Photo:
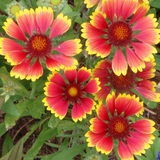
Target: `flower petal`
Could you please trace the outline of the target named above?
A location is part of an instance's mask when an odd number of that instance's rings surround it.
[[[99,152],[99,150],[102,154],[105,153],[107,155],[112,151],[113,147],[113,141],[111,137],[103,137],[103,138],[99,140],[96,146],[97,151]]]
[[[86,141],[89,142],[88,145],[89,147],[93,147],[96,146],[97,142],[101,139],[106,135],[106,132],[104,132],[98,133],[98,134],[91,131],[88,131],[85,135],[85,137],[88,137]]]
[[[96,100],[105,100],[110,92],[112,87],[110,86],[108,86],[100,85],[101,89],[95,94],[96,96]],[[101,81],[100,80],[100,82],[101,82]]]
[[[79,54],[81,51],[82,44],[80,44],[80,39],[76,39],[72,40],[68,40],[60,44],[56,47],[52,48],[52,50],[54,50],[58,52],[62,53],[67,56],[73,56]]]
[[[47,106],[48,106],[47,109],[48,110],[52,111],[50,112],[55,112],[53,110],[53,106],[58,103],[63,99],[63,97],[61,94],[60,96],[54,97],[45,97],[42,101],[46,107]]]
[[[25,60],[20,64],[13,67],[10,73],[10,74],[12,77],[15,76],[15,78],[20,78],[21,80],[25,78],[27,77],[25,76],[27,76],[30,69],[30,67],[31,59],[26,59],[28,60]]]
[[[67,32],[71,25],[71,19],[68,19],[68,17],[63,15],[63,13],[60,13],[54,21],[51,27],[51,29],[50,33],[49,38],[53,38],[60,35],[65,34],[63,33]]]
[[[132,15],[133,14],[137,6],[137,0],[127,0],[125,1],[124,2],[123,7],[121,11],[121,15],[124,22],[130,15]]]
[[[119,115],[123,113],[123,111],[124,113],[126,109],[130,103],[131,99],[131,96],[124,93],[125,94],[119,94],[116,99],[115,102],[115,108],[118,114]]]
[[[2,27],[6,32],[8,35],[12,37],[23,41],[27,41],[27,39],[24,33],[20,27],[15,23],[13,19],[9,18],[7,18],[7,22],[4,22],[4,26]]]
[[[108,27],[108,26],[107,22],[105,18],[106,16],[99,12],[93,12],[91,17],[90,15],[91,20],[90,23],[95,27],[99,29],[107,29]]]
[[[102,0],[103,9],[104,13],[105,13],[112,23],[113,23],[115,12],[115,8],[116,4],[114,3],[117,1],[113,0],[104,0],[103,2]]]
[[[135,97],[135,95],[131,96],[128,95],[130,98],[129,104],[127,106],[124,112],[124,117],[126,117],[131,116],[136,114],[138,117],[140,113],[142,116],[144,109],[143,104],[143,100],[141,103],[139,97]]]
[[[160,29],[146,29],[148,30],[143,30],[143,31],[133,36],[135,38],[142,42],[154,45],[159,43],[160,41],[160,37],[159,32],[160,34]]]
[[[107,128],[107,124],[100,119],[98,118],[92,118],[90,121],[91,124],[90,129],[91,131],[95,133],[99,133],[104,132]]]
[[[128,23],[132,24],[136,22],[142,18],[148,11],[150,7],[149,5],[145,5],[145,3],[139,7],[133,16],[130,22]]]
[[[60,65],[64,65],[66,67],[70,67],[74,66],[78,64],[78,61],[74,58],[63,55],[53,55],[50,57],[60,63]]]
[[[25,49],[26,48],[16,42],[8,38],[0,38],[0,53],[1,55],[5,55],[6,53],[19,52]]]
[[[109,94],[106,99],[106,101],[107,107],[112,115],[113,116],[114,116],[115,108],[115,94],[113,91],[112,94]]]
[[[98,92],[99,88],[100,90],[99,86],[100,82],[99,82],[98,78],[95,78],[91,80],[84,86],[83,91],[89,93],[94,93]]]
[[[81,83],[86,81],[90,78],[91,72],[91,70],[90,70],[85,67],[81,67],[78,71],[77,76],[77,83]]]
[[[66,68],[64,72],[65,76],[69,83],[71,83],[75,82],[77,75],[77,73],[76,68]]]
[[[93,101],[94,100],[88,97],[87,98],[83,97],[85,98],[81,98],[80,101],[83,108],[86,113],[91,114],[92,113],[92,109],[94,109],[94,106],[95,102]]]
[[[157,93],[142,87],[135,87],[135,88],[142,96],[151,101],[158,102],[160,102],[160,93]]]
[[[158,26],[158,22],[156,22],[157,20],[158,19],[154,18],[154,14],[150,14],[147,16],[142,18],[136,23],[135,24],[132,28],[133,30],[137,30],[142,31],[148,29],[152,29],[157,27]]]
[[[82,121],[82,118],[86,118],[86,116],[85,112],[83,108],[79,103],[75,102],[73,107],[72,111],[71,115],[72,113],[72,118],[76,123],[78,120]]]
[[[118,22],[122,16],[121,13],[122,15],[122,11],[123,5],[125,2],[125,0],[114,0],[116,1],[115,4],[115,11],[117,18]],[[123,12],[123,14],[124,14],[124,13]]]
[[[60,99],[62,100],[60,101],[53,106],[51,112],[51,113],[55,113],[55,117],[58,117],[62,120],[65,116],[67,114],[68,108],[68,100],[64,100]]]
[[[111,51],[111,44],[106,44],[107,40],[103,38],[90,38],[92,39],[88,39],[86,42],[86,46],[87,46],[86,50],[88,51],[88,54],[96,54],[97,56],[101,56],[103,58],[109,55]]]
[[[133,47],[137,56],[142,60],[147,61],[151,61],[149,60],[153,57],[152,53],[157,53],[156,47],[155,49],[153,46],[152,46],[146,43],[139,43],[133,42],[135,43],[131,43],[131,44]]]
[[[142,71],[143,68],[145,68],[145,64],[144,61],[143,61],[138,57],[137,56],[135,52],[128,47],[126,47],[127,58],[129,65],[131,69],[134,73],[137,73],[137,70]]]
[[[119,140],[118,153],[122,160],[134,160],[133,154],[131,152],[127,145],[121,140]]]
[[[84,4],[86,4],[86,7],[89,8],[90,8],[97,4],[100,0],[84,0]]]
[[[28,73],[28,76],[25,78],[28,80],[30,80],[34,81],[43,75],[43,69],[39,61],[39,60],[38,58],[34,64],[33,64]]]
[[[63,89],[58,85],[52,82],[47,82],[45,83],[46,87],[44,87],[45,93],[44,94],[49,97],[55,97],[61,95],[63,93]]]
[[[149,134],[153,133],[155,130],[155,128],[153,127],[155,124],[155,122],[151,120],[145,119],[141,119],[139,120],[129,126],[131,127],[138,131],[142,133]]]
[[[55,70],[59,70],[59,69],[62,65],[57,61],[52,58],[46,57],[46,66],[49,70],[54,71]]]
[[[107,33],[103,30],[99,29],[98,29],[93,26],[89,23],[84,23],[81,25],[82,29],[81,32],[82,30],[82,35],[80,35],[84,38],[96,38],[105,34]]]
[[[22,30],[24,30],[28,35],[32,36],[35,22],[34,19],[34,11],[33,9],[27,10],[29,9],[24,9],[24,11],[20,11],[19,14],[17,11],[16,16],[16,18],[19,25]]]
[[[104,103],[100,103],[98,107],[97,108],[96,112],[99,118],[104,121],[109,121],[109,117],[108,112],[106,108],[103,104]]]
[[[54,83],[62,87],[65,87],[66,86],[63,76],[59,73],[55,71],[56,72],[51,72],[53,73],[49,75],[48,78],[49,81]]]
[[[114,72],[117,76],[120,76],[121,74],[126,75],[128,67],[128,65],[125,57],[120,49],[121,48],[118,48],[113,58],[112,63],[112,68]]]
[[[144,141],[143,143],[141,139],[137,139],[133,137],[129,137],[127,136],[126,138],[128,146],[132,153],[137,155],[141,156],[141,154],[145,154],[145,149],[144,151],[145,147],[145,145]]]
[[[11,65],[17,65],[23,62],[28,54],[27,52],[19,51],[14,51],[6,53],[5,58],[6,60],[7,58],[7,62],[11,63]]]
[[[51,7],[47,8],[45,5],[42,9],[39,5],[38,9],[37,7],[35,11],[36,13],[36,20],[41,33],[42,34],[44,34],[46,31],[50,26],[53,20],[53,11]]]

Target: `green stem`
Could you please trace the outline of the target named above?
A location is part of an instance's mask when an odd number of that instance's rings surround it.
[[[36,82],[32,82],[32,89],[30,94],[29,99],[33,99],[35,95],[36,86]]]

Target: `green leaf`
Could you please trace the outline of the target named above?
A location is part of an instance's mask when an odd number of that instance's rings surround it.
[[[3,104],[2,109],[3,111],[11,115],[16,116],[20,116],[20,114],[12,101],[9,99],[8,101]]]
[[[56,128],[58,125],[60,121],[60,119],[56,117],[54,116],[56,115],[52,115],[48,123],[48,127],[52,128]]]
[[[0,70],[0,77],[2,80],[4,85],[5,84],[12,84],[13,87],[14,85],[14,91],[15,89],[16,93],[21,95],[24,96],[28,97],[29,96],[29,92],[19,81],[12,77],[10,77],[10,75],[6,68],[5,67],[1,67]]]
[[[155,59],[156,65],[154,68],[160,71],[160,55],[155,55]]]
[[[6,114],[5,117],[5,125],[7,129],[9,129],[13,127],[15,124],[16,126],[16,121],[18,120],[19,116],[14,116],[10,114]]]
[[[48,128],[43,128],[43,129],[38,137],[30,149],[26,154],[24,157],[24,160],[33,160],[33,156],[34,158],[38,153],[41,148],[46,140],[50,139],[57,135],[57,130],[55,127],[54,129]]]
[[[16,144],[12,150],[8,158],[8,160],[22,160],[23,154],[23,148],[24,140],[25,136],[21,138]]]
[[[2,152],[2,156],[3,156],[10,151],[13,147],[14,146],[13,141],[10,135],[8,134],[7,134],[3,143]]]
[[[153,0],[150,2],[150,6],[157,8],[159,8],[160,10],[160,2],[157,0]]]
[[[68,160],[72,160],[75,156],[82,152],[83,152],[84,149],[87,148],[87,144],[86,143],[84,144],[78,145],[71,148],[65,148],[65,149],[49,155],[42,157],[42,160],[65,160],[67,158]]]
[[[5,125],[5,123],[3,122],[1,123],[0,124],[0,137],[7,131]]]
[[[37,98],[39,99],[34,100],[30,100],[27,104],[29,111],[30,115],[34,118],[39,118],[40,119],[43,113],[44,115],[45,111],[45,107],[43,103],[42,102],[43,97],[44,99],[44,95],[42,95]]]

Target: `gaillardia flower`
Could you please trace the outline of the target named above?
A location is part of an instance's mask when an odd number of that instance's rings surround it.
[[[94,107],[95,103],[93,99],[89,97],[92,93],[96,93],[99,89],[99,83],[98,78],[93,79],[89,81],[90,75],[90,69],[87,70],[84,66],[77,71],[76,68],[65,68],[64,72],[64,76],[63,76],[58,72],[53,72],[48,78],[49,82],[46,82],[46,87],[44,88],[46,97],[43,100],[45,106],[49,106],[46,108],[52,112],[50,113],[55,113],[55,116],[61,118],[59,119],[63,119],[67,113],[68,109],[68,108],[72,107],[72,112],[71,114],[72,118],[76,123],[78,119],[79,120],[82,121],[82,118],[86,118],[86,113],[91,115],[92,110]]]
[[[17,23],[12,19],[8,17],[3,27],[6,32],[9,36],[14,39],[6,38],[0,38],[0,54],[4,55],[8,62],[15,66],[11,69],[11,76],[15,76],[16,78],[20,77],[20,79],[30,79],[34,81],[43,75],[43,69],[41,63],[46,61],[46,66],[49,70],[53,70],[65,66],[70,67],[73,65],[77,65],[77,60],[72,57],[77,54],[81,51],[80,46],[81,48],[80,40],[78,39],[68,40],[57,45],[57,37],[63,34],[70,28],[71,24],[71,20],[69,19],[61,13],[53,21],[54,15],[53,10],[49,7],[50,8],[44,7],[38,7],[35,11],[32,9],[29,10],[27,9],[16,14],[16,19]]]
[[[132,71],[136,73],[139,69],[140,72],[145,66],[145,61],[150,61],[150,59],[154,57],[152,53],[157,53],[157,51],[152,45],[159,43],[160,37],[160,30],[156,28],[158,24],[156,19],[153,14],[145,15],[149,9],[149,5],[141,5],[138,9],[136,8],[138,4],[138,0],[103,0],[102,3],[102,7],[103,12],[95,12],[90,16],[91,20],[90,23],[86,22],[82,24],[82,37],[87,38],[86,44],[87,48],[86,49],[89,54],[95,54],[102,57],[102,58],[107,56],[111,53],[111,49],[115,48],[117,50],[113,54],[113,58],[112,69],[117,76],[121,74],[126,75],[128,66],[129,65]]]
[[[98,117],[92,118],[90,121],[91,124],[90,129],[85,135],[87,137],[88,146],[91,147],[96,147],[96,150],[106,154],[107,155],[112,151],[114,146],[113,141],[113,140],[117,140],[119,141],[118,148],[118,153],[122,160],[133,160],[133,154],[138,155],[145,154],[145,150],[143,149],[148,149],[153,142],[152,140],[156,138],[151,134],[155,131],[155,128],[153,127],[155,123],[153,121],[146,119],[142,119],[135,121],[137,122],[132,122],[132,120],[128,117],[136,114],[138,116],[143,113],[143,102],[139,102],[139,98],[137,97],[125,94],[120,94],[116,97],[114,93],[114,92],[111,94],[109,94],[106,100],[107,108],[101,103],[96,110]]]
[[[113,72],[111,65],[112,67],[112,61],[107,60],[103,60],[97,63],[92,73],[94,78],[96,77],[99,78],[100,83],[100,87],[101,87],[100,91],[96,93],[96,99],[102,100],[106,99],[107,95],[111,92],[111,89],[114,89],[116,92],[116,94],[121,93],[125,93],[134,94],[133,91],[135,90],[141,94],[142,96],[151,101],[159,102],[160,100],[160,93],[156,93],[156,83],[153,81],[148,80],[152,78],[153,78],[155,74],[155,70],[153,67],[156,65],[153,58],[150,62],[145,62],[145,67],[142,71],[142,72],[139,71],[136,73],[133,72],[129,66],[127,72],[127,73],[125,76],[121,74],[122,75],[118,76]]]

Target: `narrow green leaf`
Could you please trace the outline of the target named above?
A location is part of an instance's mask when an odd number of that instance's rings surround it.
[[[83,152],[84,149],[87,148],[87,144],[82,144],[71,148],[67,148],[65,149],[52,154],[42,157],[42,160],[64,160],[66,159],[71,160],[77,155],[82,152]]]
[[[8,134],[7,134],[3,143],[2,152],[2,156],[6,155],[6,153],[8,153],[13,147],[14,146],[13,141],[10,135]]]
[[[12,150],[8,158],[8,160],[22,160],[23,152],[23,148],[24,140],[25,136],[21,138],[16,144]]]
[[[24,158],[24,160],[33,160],[33,156],[34,158],[38,153],[41,148],[46,140],[50,139],[55,136],[57,135],[57,130],[56,128],[52,129],[48,128],[46,129],[48,130],[44,129],[42,131],[34,143],[32,147],[26,154]]]
[[[160,55],[155,55],[155,59],[156,65],[154,68],[160,71]]]
[[[0,137],[7,131],[5,125],[5,123],[3,122],[1,123],[0,124]]]

